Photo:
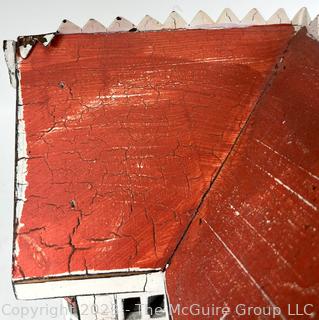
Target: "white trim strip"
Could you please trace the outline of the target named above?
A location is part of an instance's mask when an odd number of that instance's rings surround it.
[[[63,20],[58,29],[57,32],[61,34],[75,34],[80,33],[82,32],[81,28],[72,22],[66,19],[64,20]]]
[[[106,27],[98,21],[94,19],[90,19],[84,26],[82,29],[82,33],[105,33],[106,31]]]
[[[127,275],[103,278],[70,280],[51,280],[46,282],[32,283],[18,283],[14,284],[17,299],[28,300],[38,299],[53,298],[72,296],[105,294],[125,293],[128,292],[158,291],[162,289],[159,285],[164,282],[164,273],[161,271],[152,273],[135,275]]]
[[[297,32],[303,25],[309,29],[309,33],[318,40],[317,21],[316,17],[312,23],[307,8],[304,7],[299,10],[291,21],[287,15],[284,9],[280,8],[266,21],[256,8],[251,9],[241,21],[228,7],[224,9],[215,23],[207,13],[201,10],[196,14],[192,21],[188,24],[181,15],[174,11],[170,13],[166,20],[163,24],[147,14],[136,26],[133,23],[122,17],[118,17],[107,27],[95,19],[90,19],[82,28],[67,19],[63,20],[56,33],[63,34],[75,34],[84,33],[88,34],[101,33],[109,33],[135,31],[156,31],[168,29],[172,30],[177,29],[217,29],[232,28],[247,27],[255,25],[284,24],[292,24]],[[23,59],[27,58],[35,44],[28,44],[25,46],[19,46],[20,55]],[[47,41],[41,42],[44,46],[48,46],[55,36],[55,32],[51,34],[45,35]]]
[[[280,8],[268,19],[267,24],[290,24],[291,22],[288,16],[287,15],[286,11],[282,8]]]
[[[111,33],[118,32],[126,32],[131,30],[135,28],[135,26],[133,23],[126,19],[122,17],[117,17],[111,24],[107,29],[107,32]]]
[[[317,40],[319,40],[319,14],[310,24],[308,27],[308,30],[309,34]]]
[[[13,88],[17,88],[16,73],[16,41],[10,40],[6,40],[3,45],[4,51],[5,60],[7,65],[10,79],[10,82]]]

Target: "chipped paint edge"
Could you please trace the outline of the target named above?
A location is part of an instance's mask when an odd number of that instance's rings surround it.
[[[57,32],[37,35],[23,36],[18,37],[17,42],[17,46],[19,54],[22,59],[26,59],[29,56],[33,49],[36,44],[39,43],[46,47],[48,47],[51,43],[55,37],[58,32],[57,30]]]
[[[23,226],[21,222],[21,218],[24,205],[26,198],[26,190],[28,185],[27,178],[28,169],[28,164],[27,143],[25,126],[24,113],[24,108],[21,87],[21,74],[19,68],[22,58],[17,56],[16,65],[16,71],[17,85],[16,89],[17,93],[16,108],[16,139],[15,143],[16,147],[15,171],[14,196],[14,232],[12,256],[13,258],[13,266],[18,268],[17,259],[15,259],[19,256],[20,250],[17,235],[19,231]]]
[[[111,33],[128,32],[137,31],[137,29],[135,25],[130,21],[123,17],[119,16],[113,20],[113,21],[106,29],[106,33]]]
[[[9,74],[10,82],[13,88],[17,89],[17,84],[16,65],[16,49],[17,45],[16,41],[12,40],[4,40],[3,43],[3,47],[4,55]]]
[[[315,40],[319,41],[319,15],[317,15],[312,21],[307,28],[308,36],[309,36]]]
[[[311,18],[308,11],[306,7],[302,7],[295,15],[292,20],[291,22],[294,27],[296,31],[299,31],[303,26],[307,27],[309,26],[311,22]]]
[[[169,264],[167,264],[165,270],[163,271],[164,275],[164,284],[166,296],[166,303],[169,307],[171,304],[171,302],[168,289],[167,282],[167,270],[169,266]],[[171,319],[173,319],[173,317],[170,307],[168,310],[170,318]]]
[[[73,34],[106,34],[122,32],[136,32],[171,30],[196,29],[220,29],[258,26],[278,24],[292,24],[297,31],[303,27],[307,27],[309,32],[315,39],[319,39],[319,33],[316,29],[316,35],[311,34],[314,28],[308,28],[312,21],[307,8],[302,7],[295,15],[292,19],[289,19],[284,9],[280,8],[266,21],[256,8],[251,9],[241,20],[227,7],[223,11],[215,23],[206,12],[201,10],[196,14],[191,22],[187,23],[181,15],[175,11],[171,12],[163,24],[152,17],[147,15],[136,25],[123,17],[118,17],[104,30],[104,25],[95,19],[90,19],[82,28],[67,19],[64,19],[55,33],[50,33],[42,35],[28,36],[18,38],[26,41],[23,45],[19,45],[20,56],[25,60],[32,51],[34,45],[38,42],[45,46],[49,46],[56,34],[66,35]],[[152,21],[147,25],[144,21]],[[89,31],[86,26],[90,24]],[[197,21],[194,26],[194,19]],[[228,19],[224,20],[227,15]]]
[[[257,8],[252,8],[242,20],[242,23],[245,23],[251,25],[265,25],[267,24],[265,20],[261,14],[258,10]]]
[[[165,297],[164,302],[164,306],[162,306],[166,312],[159,317],[155,317],[164,320],[170,320],[171,311],[168,302],[166,286],[166,278],[164,272],[162,277],[159,276],[153,277],[146,282],[143,291],[133,292],[117,293],[93,295],[77,296],[76,300],[78,308],[78,314],[76,320],[85,318],[86,319],[94,320],[101,319],[110,319],[125,320],[124,311],[125,311],[123,301],[124,299],[135,298],[140,298],[140,305],[141,319],[150,319],[148,305],[149,297],[154,296],[162,295]],[[89,315],[87,313],[87,307],[92,307],[96,306],[96,313]],[[104,312],[99,311],[102,306],[104,306]]]
[[[44,281],[56,281],[63,280],[63,278],[78,276],[83,276],[87,277],[99,275],[104,276],[109,276],[115,274],[123,273],[123,275],[131,273],[143,273],[156,272],[162,270],[161,268],[140,268],[135,268],[118,269],[102,270],[97,270],[91,269],[80,271],[68,272],[56,274],[48,275],[44,277],[36,278],[38,277],[18,277],[13,279],[14,283],[24,284],[27,282],[29,283],[33,281],[35,282]]]
[[[146,272],[135,275],[125,275],[110,277],[89,279],[61,280],[42,282],[29,283],[25,284],[19,283],[14,284],[16,299],[25,300],[46,299],[70,296],[76,296],[119,293],[135,292],[150,291],[158,291],[158,283],[164,283],[165,276],[163,271],[150,272]]]

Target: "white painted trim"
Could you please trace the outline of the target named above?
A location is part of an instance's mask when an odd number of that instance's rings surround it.
[[[217,24],[239,24],[240,22],[240,21],[230,8],[225,8],[222,12],[217,20]]]
[[[66,20],[63,20],[58,29],[57,32],[61,34],[75,34],[80,33],[82,32],[81,28],[72,22],[68,20],[64,19]]]
[[[84,26],[82,29],[82,33],[105,33],[106,31],[106,27],[98,21],[94,19],[90,19]]]
[[[170,13],[163,25],[163,29],[178,29],[187,28],[187,24],[186,22],[181,15],[180,15],[175,11],[174,11]]]
[[[126,299],[135,298],[139,298],[141,303],[140,309],[141,313],[141,319],[146,320],[150,320],[151,318],[148,312],[148,305],[149,307],[148,299],[153,296],[162,295],[164,296],[164,307],[166,314],[156,318],[160,320],[169,320],[169,310],[165,280],[165,273],[161,272],[156,273],[147,275],[147,282],[141,291],[137,291],[131,292],[127,286],[127,293],[96,294],[76,297],[80,320],[124,320],[124,308],[123,301]]]
[[[15,283],[14,286],[17,299],[30,300],[36,299],[53,298],[72,296],[107,294],[134,292],[141,292],[146,290],[150,292],[162,290],[158,287],[158,283],[163,283],[164,275],[162,271],[136,275],[127,275],[92,279],[88,278],[87,279],[59,280],[50,280],[46,282],[30,283]]]
[[[148,15],[146,15],[140,22],[137,27],[138,30],[141,31],[148,31],[152,30],[153,31],[160,30],[164,27],[163,26],[160,22],[153,18]]]
[[[79,309],[79,320],[117,320],[116,299],[116,295],[109,294],[107,295],[100,295],[82,296],[76,298]]]
[[[126,19],[122,17],[117,17],[111,24],[107,29],[107,32],[111,33],[118,32],[125,32],[129,31],[134,28],[135,28],[135,25],[133,23]]]
[[[156,31],[168,29],[220,29],[231,28],[248,27],[254,25],[277,24],[292,24],[297,32],[303,26],[309,26],[311,19],[306,7],[302,7],[297,13],[291,22],[284,9],[280,8],[269,18],[267,22],[265,20],[256,8],[250,10],[244,18],[240,21],[234,13],[228,8],[224,9],[215,23],[208,14],[200,10],[188,25],[184,18],[175,11],[171,13],[163,24],[152,17],[147,15],[141,20],[137,27],[131,22],[122,17],[117,17],[107,28],[97,20],[91,19],[81,28],[72,22],[67,20],[63,20],[56,33],[64,34],[74,34],[85,33],[89,34],[100,33],[109,33],[135,31]],[[22,58],[26,59],[32,50],[34,44],[28,44],[25,46],[20,46],[19,51]],[[42,44],[47,47],[55,35],[55,33],[45,35],[47,40]],[[317,37],[315,32],[315,39]]]
[[[303,7],[298,11],[292,20],[292,24],[295,28],[296,31],[298,31],[301,27],[310,25],[311,19],[311,18],[308,11],[306,7]]]
[[[308,27],[308,30],[309,34],[317,40],[319,40],[319,14],[310,24]]]
[[[21,87],[21,74],[18,67],[21,61],[21,58],[17,58],[17,77],[18,81],[17,100],[17,118],[16,120],[17,124],[16,149],[17,155],[15,171],[15,221],[17,224],[17,228],[16,232],[19,232],[20,228],[23,226],[20,221],[22,214],[24,204],[26,200],[26,191],[28,184],[27,180],[28,166],[28,160],[27,143],[25,127],[24,112],[24,107],[22,98]],[[17,239],[15,233],[14,237],[15,245],[13,254],[15,257],[19,255],[19,247]],[[16,263],[16,260],[13,262]]]
[[[268,19],[267,24],[290,24],[291,22],[286,12],[283,8],[280,8]]]
[[[20,56],[24,59],[26,59],[30,53],[33,48],[33,45],[31,44],[25,44],[27,45],[23,45],[19,46],[19,50]]]
[[[16,41],[11,40],[8,40],[4,41],[4,53],[5,59],[8,69],[10,80],[10,82],[13,88],[17,88],[16,73]]]
[[[162,268],[153,268],[155,269],[147,268],[130,268],[126,269],[112,269],[103,271],[99,270],[90,269],[86,270],[71,272],[59,273],[55,274],[47,275],[44,277],[39,278],[35,279],[34,277],[26,277],[14,278],[13,280],[14,284],[16,282],[28,280],[32,281],[35,280],[50,281],[51,279],[54,281],[58,281],[57,277],[58,278],[64,277],[83,276],[102,276],[106,275],[107,276],[111,276],[115,274],[121,274],[126,275],[130,273],[140,273],[138,274],[145,273],[149,273],[162,270],[160,269]]]
[[[246,25],[265,25],[266,23],[266,22],[260,13],[255,7],[254,9],[250,10],[247,14],[242,20],[241,22]]]
[[[190,23],[190,27],[194,27],[210,25],[214,25],[214,22],[209,15],[205,12],[201,10],[194,16],[194,17]]]
[[[43,42],[43,44],[45,47],[49,46],[51,42],[54,38],[55,37],[55,33],[48,33],[50,34],[47,34],[43,37],[45,38],[45,42]]]

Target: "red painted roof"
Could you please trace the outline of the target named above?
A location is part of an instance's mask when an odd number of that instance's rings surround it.
[[[28,156],[26,177],[27,185],[23,210],[17,229],[13,276],[14,281],[26,278],[40,278],[80,273],[94,274],[115,270],[142,268],[164,268],[199,207],[214,178],[223,164],[248,118],[267,86],[277,61],[284,51],[293,33],[293,27],[286,25],[217,30],[194,30],[135,33],[61,35],[56,37],[49,48],[36,45],[29,57],[20,63],[21,83]],[[257,178],[249,178],[256,173],[262,184],[272,183],[274,188],[269,197],[282,187],[252,163],[234,159],[235,167],[229,165],[230,180],[215,198],[220,209],[201,225],[206,237],[212,237],[208,225],[214,223],[209,219],[219,219],[218,230],[225,232],[239,220],[244,226],[231,234],[233,241],[244,248],[249,248],[251,230],[237,217],[227,218],[233,213],[226,200],[230,193],[237,197],[231,204],[241,212],[244,201],[263,202],[268,191],[261,188],[255,192]],[[259,160],[258,165],[275,177],[281,176],[280,156],[270,152],[266,145],[278,149],[275,138],[278,131],[278,144],[285,144],[275,118],[268,119],[259,129],[265,134],[272,124],[276,133],[269,135],[269,141],[262,136],[255,135],[262,142],[248,141],[254,146],[249,152]],[[311,210],[286,190],[287,202],[300,205],[304,211]],[[263,157],[269,155],[278,166],[272,169],[264,166]],[[240,231],[247,232],[248,242],[238,240],[245,238],[236,233]],[[188,237],[193,237],[198,227],[196,221]],[[209,251],[214,254],[216,247],[210,245]],[[285,115],[274,107],[274,114]],[[198,252],[192,253],[198,262],[199,246]],[[176,259],[189,260],[179,254]],[[225,200],[218,197],[225,191]],[[243,183],[245,192],[239,192]],[[265,117],[273,115],[265,111]],[[291,137],[294,146],[298,142]]]
[[[296,303],[300,312],[314,313],[310,316],[304,314],[301,319],[312,319],[319,311],[319,225],[318,221],[319,143],[318,137],[319,109],[318,83],[319,73],[319,44],[307,36],[303,29],[291,42],[274,76],[269,83],[231,154],[209,192],[188,232],[174,256],[167,272],[168,293],[172,304],[182,303],[187,306],[195,302],[201,305],[229,306],[231,313],[226,319],[238,319],[237,305],[268,307],[279,306],[282,314],[275,319],[295,319]],[[177,319],[192,319],[197,317],[179,315]],[[243,318],[258,319],[255,314]],[[290,315],[288,308],[290,303]]]

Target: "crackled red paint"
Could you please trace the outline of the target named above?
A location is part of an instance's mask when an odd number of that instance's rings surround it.
[[[20,63],[21,84],[27,140],[28,160],[26,199],[18,231],[17,240],[20,251],[15,258],[14,279],[39,277],[84,271],[88,273],[130,268],[163,268],[171,255],[197,208],[214,175],[225,158],[259,97],[275,64],[293,33],[292,26],[265,26],[240,29],[170,31],[89,35],[58,35],[48,49],[38,44],[29,57]]]
[[[319,226],[318,220],[319,152],[318,126],[319,120],[319,43],[307,37],[305,29],[294,38],[285,55],[277,74],[270,83],[270,87],[259,103],[248,124],[210,191],[188,233],[175,255],[167,273],[167,282],[170,299],[172,304],[182,302],[184,306],[195,302],[202,305],[230,306],[232,312],[226,319],[238,319],[235,309],[238,304],[244,304],[248,306],[280,306],[282,314],[275,319],[297,319],[292,314],[288,315],[288,304],[292,305],[290,312],[296,312],[295,304],[299,304],[299,313],[305,310],[313,315],[302,315],[299,319],[313,319],[319,315]],[[178,315],[177,319],[191,319],[191,316]],[[193,319],[212,319],[202,315]],[[252,315],[248,319],[260,319],[260,317]],[[307,304],[313,304],[305,309]]]

